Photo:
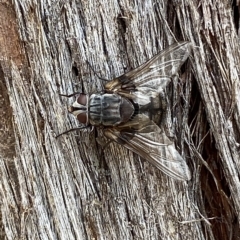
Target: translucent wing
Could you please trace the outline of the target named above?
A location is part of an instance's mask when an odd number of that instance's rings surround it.
[[[185,161],[178,152],[175,148],[173,143],[172,143],[161,129],[152,121],[146,116],[142,114],[136,116],[133,120],[115,128],[108,128],[104,129],[104,135],[108,138],[124,146],[130,150],[136,153],[140,156],[147,160],[156,167],[172,178],[183,181],[191,179],[191,175],[188,167]]]
[[[149,97],[154,97],[164,89],[169,82],[172,76],[176,75],[176,74],[182,65],[188,57],[191,51],[192,46],[190,42],[180,42],[172,45],[168,47],[155,56],[144,64],[121,76],[112,80],[105,85],[105,90],[109,92],[114,92],[131,99],[138,99],[137,102],[142,105],[149,104]],[[143,97],[146,96],[146,98]]]

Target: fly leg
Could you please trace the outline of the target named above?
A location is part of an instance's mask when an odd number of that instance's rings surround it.
[[[74,131],[88,128],[93,127],[91,126],[83,126],[85,127],[80,127],[72,128],[59,134],[56,136],[54,137],[56,138],[60,137],[60,136],[68,133]]]
[[[93,72],[100,80],[105,81],[110,81],[110,80],[102,77],[98,75],[98,74],[93,68],[91,64],[87,61],[87,65],[88,64],[90,68]]]
[[[109,167],[107,163],[105,158],[104,157],[104,150],[114,141],[110,140],[104,141],[104,140],[103,136],[100,136],[96,137],[97,146],[99,154],[100,160],[99,158],[100,168],[104,170],[104,178],[108,181],[106,182],[111,182],[111,175],[109,173]]]
[[[65,94],[60,94],[58,95],[63,96],[69,98],[74,96],[80,94],[80,92],[75,92],[69,95]]]
[[[104,141],[99,137],[96,138],[97,143],[101,146],[101,154],[100,154],[102,158],[103,153],[107,146],[113,142],[112,140],[107,141],[107,142]]]

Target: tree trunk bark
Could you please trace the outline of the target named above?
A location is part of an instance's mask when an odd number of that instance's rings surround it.
[[[0,134],[0,174],[1,178],[0,191],[1,196],[0,235],[3,239],[239,239],[240,205],[239,161],[240,157],[240,123],[239,40],[238,36],[239,20],[239,12],[238,1],[216,0],[190,1],[163,0],[155,1],[106,0],[94,1],[48,1],[0,1],[0,113],[1,117]],[[91,69],[87,63],[88,61],[99,76],[110,79],[118,76],[143,63],[171,43],[184,40],[190,41],[193,45],[192,54],[179,73],[179,78],[173,80],[168,89],[171,112],[167,127],[173,138],[177,149],[186,160],[192,172],[192,179],[187,182],[178,182],[168,177],[139,157],[123,147],[113,143],[103,150],[95,138],[103,136],[101,130],[97,129],[91,132],[77,131],[55,138],[57,134],[78,125],[77,121],[67,113],[67,107],[74,100],[61,97],[60,93],[69,94],[78,91],[88,93],[100,92],[103,88],[104,84]]]

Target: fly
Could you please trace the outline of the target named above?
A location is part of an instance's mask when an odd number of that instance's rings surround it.
[[[68,97],[77,96],[75,101],[69,110],[84,127],[80,127],[69,130],[57,136],[59,136],[72,130],[90,127],[102,127],[103,131],[105,137],[116,142],[141,156],[169,176],[175,179],[183,181],[191,179],[191,175],[186,162],[175,148],[173,142],[168,138],[163,129],[158,126],[151,117],[161,112],[163,101],[164,90],[174,76],[188,57],[191,51],[192,46],[190,42],[184,41],[171,45],[140,66],[106,83],[103,92],[91,94],[76,93],[69,95],[61,95]]]

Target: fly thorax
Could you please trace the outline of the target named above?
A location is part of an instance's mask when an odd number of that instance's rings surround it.
[[[134,112],[134,108],[131,102],[117,94],[111,94],[105,93],[107,94],[93,94],[90,96],[89,103],[89,120],[92,125],[117,126],[116,125],[127,121],[130,119]]]

